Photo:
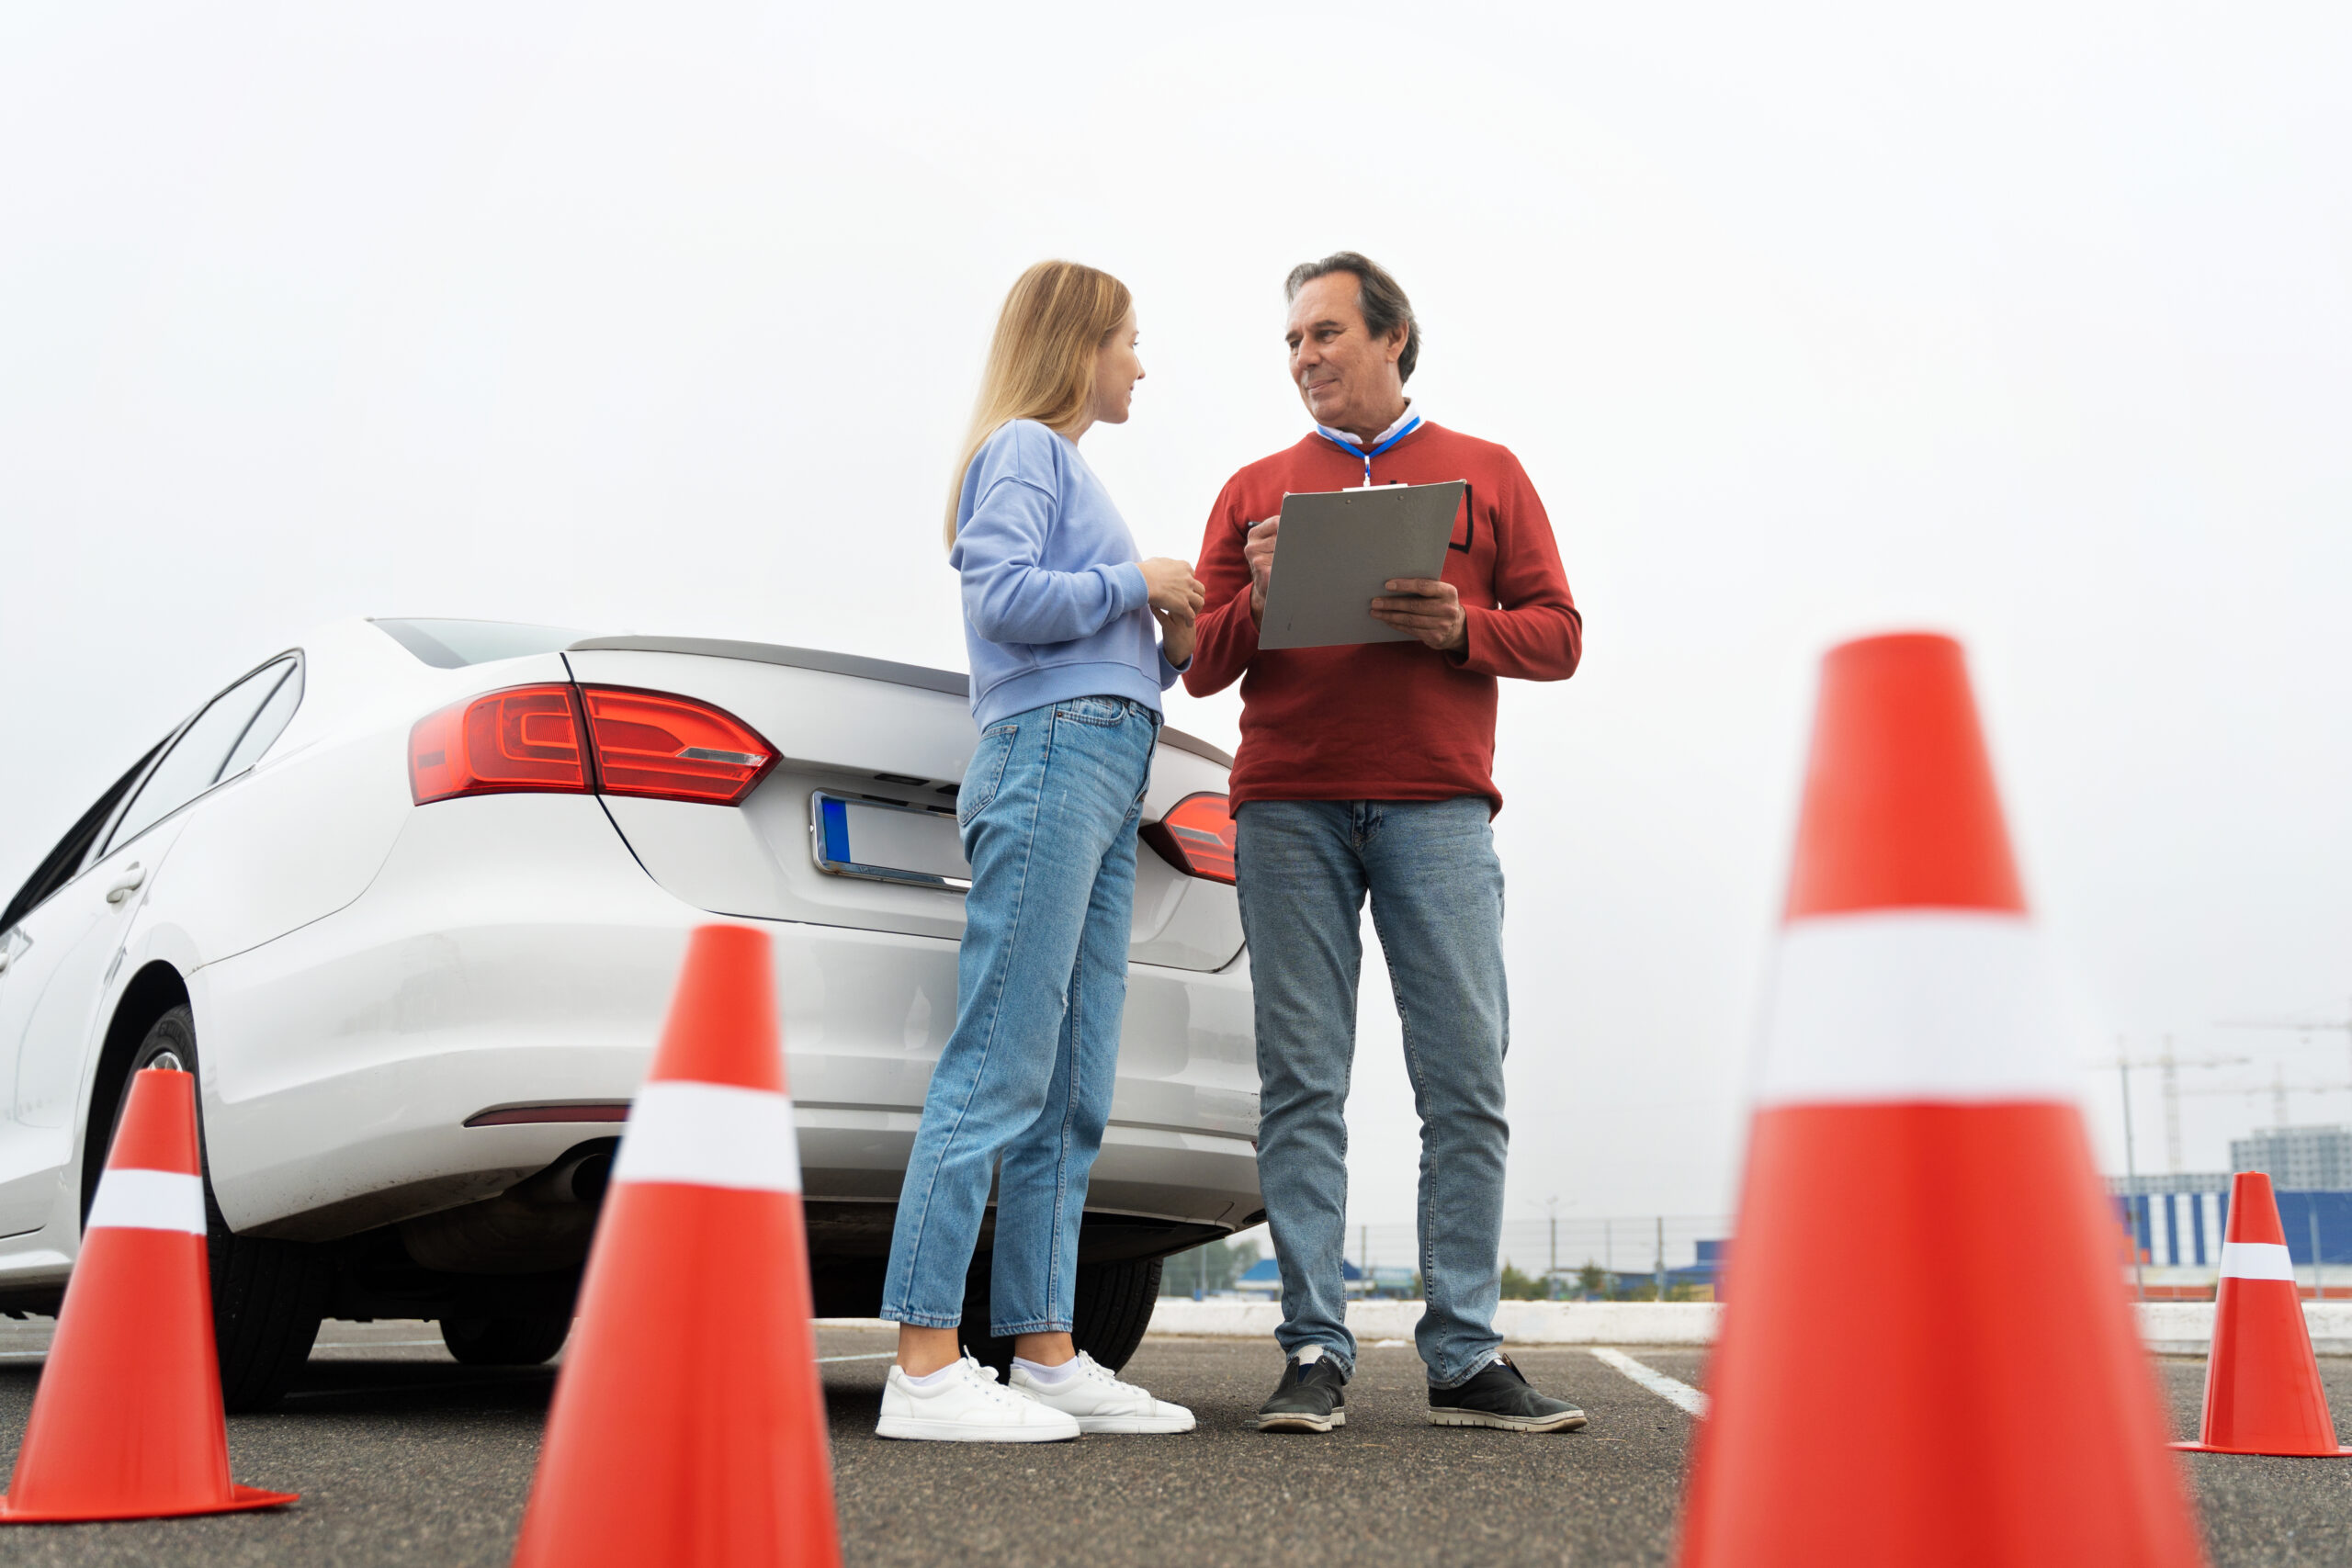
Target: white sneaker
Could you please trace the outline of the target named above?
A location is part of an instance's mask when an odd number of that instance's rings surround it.
[[[997,1383],[995,1370],[982,1367],[967,1353],[933,1384],[916,1385],[895,1362],[888,1372],[876,1432],[880,1438],[925,1440],[989,1442],[1045,1442],[1077,1438],[1082,1429],[1078,1420]]]
[[[1138,1386],[1125,1382],[1081,1350],[1073,1363],[1075,1370],[1057,1382],[1048,1384],[1035,1378],[1016,1363],[1010,1377],[1012,1389],[1052,1410],[1074,1418],[1080,1432],[1094,1434],[1177,1434],[1193,1429],[1194,1415],[1186,1407],[1158,1400]]]

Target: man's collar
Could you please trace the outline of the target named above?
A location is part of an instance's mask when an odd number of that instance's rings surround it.
[[[1421,415],[1412,400],[1408,400],[1404,410],[1394,423],[1374,437],[1368,446],[1376,447],[1395,436]],[[1354,447],[1363,448],[1367,445],[1357,436],[1343,431],[1318,423],[1315,426],[1318,433],[1330,439]]]

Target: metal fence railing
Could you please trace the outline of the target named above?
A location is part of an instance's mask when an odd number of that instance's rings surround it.
[[[1498,1262],[1524,1275],[1571,1277],[1590,1264],[1610,1277],[1605,1289],[1628,1289],[1647,1282],[1654,1291],[1657,1274],[1697,1269],[1721,1260],[1722,1247],[1701,1247],[1702,1243],[1724,1243],[1730,1235],[1731,1218],[1718,1215],[1629,1215],[1506,1221],[1502,1227]],[[1419,1272],[1416,1226],[1411,1222],[1365,1222],[1350,1225],[1344,1250],[1349,1263],[1384,1282]],[[1193,1249],[1165,1260],[1162,1290],[1170,1294],[1215,1293],[1238,1286],[1246,1264],[1221,1243],[1207,1250]],[[1262,1259],[1273,1251],[1266,1231],[1248,1232],[1242,1243]]]
[[[1727,1239],[1732,1226],[1729,1217],[1708,1215],[1632,1215],[1594,1218],[1510,1220],[1503,1224],[1499,1250],[1503,1262],[1532,1276],[1558,1270],[1572,1272],[1590,1262],[1609,1273],[1627,1275],[1691,1267],[1699,1263],[1699,1242]],[[1351,1226],[1348,1249],[1350,1260],[1364,1267],[1419,1266],[1416,1227],[1410,1223],[1371,1224]]]

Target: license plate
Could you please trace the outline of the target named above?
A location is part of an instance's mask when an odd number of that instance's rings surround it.
[[[828,874],[964,891],[969,888],[971,873],[963,854],[954,813],[819,793],[812,794],[812,844],[818,867]]]

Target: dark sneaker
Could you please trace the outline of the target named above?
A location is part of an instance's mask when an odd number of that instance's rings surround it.
[[[1435,1426],[1491,1427],[1527,1433],[1545,1433],[1577,1429],[1588,1424],[1585,1413],[1571,1404],[1538,1393],[1509,1359],[1498,1356],[1467,1382],[1451,1388],[1430,1387],[1428,1422]]]
[[[1259,1430],[1322,1433],[1345,1424],[1344,1393],[1345,1375],[1335,1363],[1323,1359],[1304,1362],[1295,1358],[1288,1362],[1277,1389],[1257,1412]]]

